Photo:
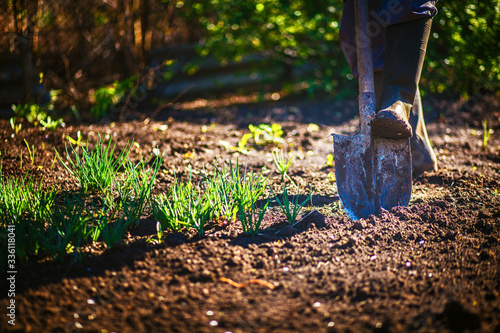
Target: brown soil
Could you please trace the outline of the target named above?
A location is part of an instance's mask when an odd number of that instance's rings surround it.
[[[53,133],[27,127],[14,136],[7,120],[0,120],[0,148],[4,175],[19,176],[27,172],[43,178],[47,187],[78,188],[58,161],[52,168],[55,148],[63,152],[66,133],[75,138],[77,130],[92,142],[98,133],[111,135],[121,145],[134,139],[133,154],[149,156],[156,145],[168,154],[154,191],[161,192],[177,176],[187,175],[189,164],[197,171],[215,160],[237,160],[219,142],[225,140],[236,146],[249,123],[278,122],[284,126],[288,148],[298,156],[290,170],[291,176],[306,193],[308,184],[314,187],[313,205],[304,214],[312,212],[297,228],[287,226],[283,215],[274,206],[266,216],[261,234],[254,237],[242,235],[238,222],[227,226],[211,225],[202,239],[190,234],[165,233],[163,244],[153,245],[145,240],[155,238],[154,221],[148,213],[143,217],[139,228],[130,231],[124,243],[106,251],[101,244],[87,249],[82,259],[57,262],[36,258],[18,268],[16,279],[16,326],[7,325],[6,308],[10,299],[2,291],[0,303],[3,310],[0,331],[39,332],[250,332],[403,331],[500,332],[500,148],[498,98],[472,104],[426,101],[430,122],[428,130],[439,159],[440,171],[427,173],[414,180],[413,196],[409,207],[399,207],[354,223],[340,210],[336,187],[329,175],[334,169],[325,165],[327,154],[332,153],[332,132],[355,133],[358,120],[343,118],[356,114],[356,103],[289,103],[243,106],[191,111],[170,110],[163,115],[165,120],[68,126]],[[256,169],[265,167],[274,184],[279,179],[271,158],[272,147],[267,146],[239,156],[239,162]],[[480,123],[484,118],[495,130],[486,149],[482,147],[483,137]],[[30,162],[24,140],[36,147],[34,163]],[[320,131],[308,131],[308,123],[318,123]],[[23,154],[23,166],[20,170],[20,150]]]

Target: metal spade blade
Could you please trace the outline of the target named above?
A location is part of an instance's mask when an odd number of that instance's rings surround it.
[[[372,214],[379,214],[382,207],[387,210],[395,206],[407,206],[410,200],[412,189],[412,181],[411,158],[409,140],[394,140],[372,137],[370,133],[359,132],[356,136],[334,135],[334,149],[337,189],[343,208],[351,219],[356,220],[367,217]]]
[[[376,112],[377,104],[377,98],[374,91],[373,74],[373,68],[370,37],[367,27],[368,16],[366,0],[356,0],[355,4],[356,12],[356,35],[360,94],[358,98],[360,119],[360,132],[353,136],[338,135],[334,134],[334,152],[337,189],[343,208],[351,219],[356,220],[367,217],[372,214],[378,214],[382,208],[389,209],[395,206],[407,206],[411,197],[412,183],[411,156],[409,139],[388,139],[376,137],[371,134],[370,121]]]

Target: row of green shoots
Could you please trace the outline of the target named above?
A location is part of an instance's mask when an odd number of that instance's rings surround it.
[[[286,160],[282,152],[273,152],[274,161],[282,180],[283,192],[277,196],[263,172],[252,172],[238,163],[216,163],[210,172],[204,168],[199,174],[198,180],[194,182],[191,171],[188,179],[181,181],[177,178],[165,190],[159,189],[160,194],[153,195],[153,187],[165,157],[154,150],[156,154],[148,161],[131,159],[130,154],[131,143],[116,153],[116,143],[103,140],[99,137],[91,149],[90,144],[79,141],[66,147],[65,155],[61,156],[56,152],[59,159],[72,177],[78,181],[79,189],[72,191],[53,188],[44,188],[43,180],[37,180],[27,175],[22,178],[9,178],[4,176],[0,169],[0,218],[2,222],[0,232],[2,249],[7,249],[7,232],[15,228],[16,256],[22,263],[34,256],[63,259],[69,255],[80,256],[82,248],[97,242],[102,242],[109,248],[122,241],[126,232],[130,229],[138,226],[142,218],[154,218],[157,226],[157,238],[150,241],[161,243],[163,231],[183,232],[194,229],[200,237],[204,235],[206,227],[211,223],[240,222],[243,233],[251,235],[257,234],[270,203],[274,203],[280,207],[289,223],[293,224],[311,196],[301,203],[298,196],[289,195],[289,188],[296,185],[287,173],[294,156]]]

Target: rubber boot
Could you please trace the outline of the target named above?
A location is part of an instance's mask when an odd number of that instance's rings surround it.
[[[437,160],[428,137],[423,114],[423,109],[419,89],[417,88],[415,97],[409,120],[411,126],[414,134],[410,139],[412,159],[412,169],[413,177],[417,177],[425,171],[437,171]]]
[[[419,89],[417,88],[409,119],[409,123],[414,134],[410,139],[410,143],[412,158],[412,169],[413,177],[417,177],[426,171],[437,171],[437,160],[428,137],[423,113],[423,109]],[[383,72],[375,72],[374,75],[375,91],[377,95],[377,99],[380,100],[383,84]]]
[[[426,17],[421,19],[394,25],[387,28],[384,55],[383,87],[379,102],[380,111],[376,114],[371,124],[373,134],[381,137],[397,139],[408,138],[412,136],[412,128],[409,119],[419,82],[432,22],[431,18]]]

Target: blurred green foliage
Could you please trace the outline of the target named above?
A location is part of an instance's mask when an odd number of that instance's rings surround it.
[[[177,2],[177,7],[182,8],[183,16],[193,18],[204,30],[202,41],[198,51],[202,56],[213,55],[224,65],[231,61],[238,62],[249,54],[263,53],[269,57],[269,65],[286,65],[289,71],[285,75],[284,79],[296,84],[298,78],[311,96],[318,90],[329,93],[333,92],[347,94],[355,88],[355,83],[345,79],[350,70],[340,48],[338,32],[343,2],[328,0],[259,0],[255,1],[235,0],[209,0],[205,1],[187,0]],[[291,68],[302,68],[300,78],[291,77]]]
[[[116,105],[125,97],[127,93],[131,93],[131,91],[134,87],[136,83],[137,76],[132,76],[120,81],[115,81],[111,84],[104,86],[94,90],[90,95],[90,100],[93,105],[90,110],[92,114],[95,118],[101,118],[106,116],[113,111]]]
[[[489,0],[479,1],[467,0],[465,1],[448,1],[438,2],[438,8],[439,12],[433,23],[432,35],[427,54],[427,72],[423,80],[424,86],[435,92],[441,93],[446,92],[461,95],[466,98],[472,95],[482,94],[486,91],[496,91],[500,90],[500,22],[500,0]]]
[[[11,127],[17,134],[22,128],[22,122],[25,120],[36,127],[40,125],[45,129],[52,130],[65,125],[62,118],[52,118],[55,114],[55,103],[61,91],[57,90],[50,90],[50,101],[46,104],[40,104],[31,102],[23,104],[12,105],[11,108],[15,115],[14,117],[10,118]]]
[[[202,56],[214,56],[222,65],[243,61],[245,57],[257,54],[265,55],[266,63],[259,63],[258,70],[263,71],[270,67],[281,66],[284,70],[279,80],[284,81],[283,90],[304,89],[313,97],[320,93],[340,99],[353,98],[357,95],[357,82],[353,79],[340,47],[339,32],[343,0],[123,0],[104,5],[101,0],[90,0],[86,2],[58,2],[43,0],[33,2],[24,1],[8,1],[1,5],[0,18],[5,20],[6,34],[0,34],[0,48],[13,46],[11,35],[21,35],[30,39],[41,71],[47,74],[44,80],[52,89],[63,89],[63,96],[85,108],[93,106],[91,112],[97,117],[106,116],[133,88],[133,84],[126,78],[135,77],[150,64],[154,50],[167,46],[198,44],[198,53]],[[436,93],[468,97],[499,90],[500,74],[500,0],[450,0],[437,2],[439,13],[435,18],[421,83],[424,93]],[[164,80],[171,80],[182,65],[169,58],[171,63],[165,63]],[[189,62],[183,68],[184,74],[193,74],[202,68],[201,63]],[[178,57],[188,58],[192,55],[182,54]],[[74,22],[87,22],[83,26]],[[110,78],[119,80],[112,84]]]
[[[203,43],[199,50],[201,55],[214,55],[223,64],[229,61],[240,61],[246,55],[254,53],[265,53],[275,60],[296,67],[306,64],[314,69],[304,81],[310,92],[320,89],[327,93],[334,92],[338,98],[351,97],[348,91],[355,89],[355,81],[348,80],[350,71],[339,46],[338,34],[342,9],[343,1],[327,0],[259,0],[255,1],[237,0],[187,0],[175,2],[186,19],[191,18],[205,29]],[[466,97],[481,91],[489,91],[498,90],[500,79],[500,0],[452,0],[437,2],[439,13],[435,18],[421,85],[425,92],[446,93]]]

